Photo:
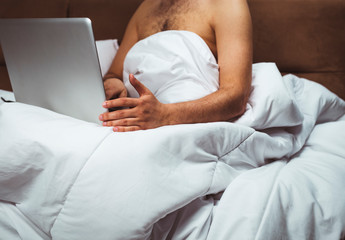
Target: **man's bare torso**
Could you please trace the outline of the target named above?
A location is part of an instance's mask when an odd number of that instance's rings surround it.
[[[247,0],[145,0],[130,20],[120,46],[109,71],[104,78],[105,90],[110,100],[103,105],[107,108],[116,107],[124,107],[124,109],[109,113],[102,114],[100,118],[106,126],[114,126],[114,131],[131,131],[154,128],[167,125],[221,121],[225,121],[240,116],[245,110],[251,88],[252,70],[252,40],[251,19]],[[122,79],[125,58],[128,52],[138,41],[159,32],[169,30],[183,30],[196,33],[204,40],[216,57],[219,68],[219,90],[200,99],[172,104],[164,104],[159,102],[152,92],[130,73],[129,81],[140,95],[139,99],[131,98],[125,98],[127,92]],[[148,79],[154,81],[159,81],[162,79]]]
[[[217,56],[215,36],[210,20],[211,18],[209,8],[209,0],[145,0],[141,7],[138,9],[136,22],[139,40],[143,39],[158,32],[170,30],[184,30],[193,32],[199,35],[207,44],[215,56]]]

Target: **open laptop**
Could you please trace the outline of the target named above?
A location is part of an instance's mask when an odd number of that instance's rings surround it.
[[[105,95],[99,62],[90,19],[86,18],[44,18],[42,19],[0,19],[0,41],[16,101],[34,105],[49,109],[53,111],[90,122],[100,123],[98,116],[106,110],[101,106],[105,99]]]

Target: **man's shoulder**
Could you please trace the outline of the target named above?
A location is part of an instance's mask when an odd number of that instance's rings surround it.
[[[221,7],[225,5],[232,4],[247,2],[249,0],[205,0],[206,3],[210,5],[216,6],[217,7]]]
[[[246,4],[248,0],[199,0],[202,1],[205,9],[208,9],[208,11],[212,11],[213,9],[214,14],[221,10],[223,11],[230,10],[229,8],[230,8],[233,6],[240,4],[240,5],[244,3]]]
[[[248,6],[248,0],[205,0],[209,6],[210,11],[212,11],[212,15],[215,17],[216,17],[220,14],[218,13],[228,13],[227,16],[231,15],[235,13],[238,13],[242,11],[246,11],[246,8],[242,7],[244,6]]]

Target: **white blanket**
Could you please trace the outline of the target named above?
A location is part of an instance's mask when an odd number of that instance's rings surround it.
[[[128,53],[125,59],[123,76],[125,85],[131,97],[138,97],[138,93],[129,82],[128,76],[131,73],[147,87],[148,87],[161,103],[166,103],[181,102],[200,98],[217,90],[219,86],[219,79],[218,65],[212,53],[205,42],[197,34],[186,31],[164,31],[153,35],[140,41],[133,46]]]
[[[168,126],[150,130],[125,133],[113,133],[110,129],[68,117],[43,109],[19,103],[0,103],[0,199],[15,208],[34,226],[42,239],[216,239],[339,239],[345,228],[345,145],[344,141],[345,113],[345,103],[320,85],[291,75],[282,77],[274,63],[262,63],[253,65],[253,87],[246,113],[234,123],[224,122]],[[189,41],[194,42],[197,35],[182,31],[178,36],[182,41],[171,40],[170,45],[176,48]],[[0,216],[0,230],[10,229],[8,222]],[[200,70],[214,75],[214,64]],[[181,96],[188,96],[188,89],[178,86]],[[179,58],[191,65],[195,64],[194,58]],[[202,51],[201,46],[192,50],[194,55]],[[155,48],[157,40],[145,46]],[[22,234],[17,230],[22,239],[33,239]],[[211,87],[205,90],[214,91]]]

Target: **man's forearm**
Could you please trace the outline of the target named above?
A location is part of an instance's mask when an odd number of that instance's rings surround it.
[[[228,91],[224,90],[220,90],[216,92],[205,97],[200,99],[187,102],[175,103],[166,105],[166,124],[172,125],[176,124],[191,123],[211,122],[220,121],[227,121],[231,119],[239,116],[243,114],[245,110],[247,98],[242,94],[230,95]]]
[[[106,73],[103,77],[103,82],[107,80],[107,79],[114,78],[120,79],[122,82],[122,80],[121,76],[118,76],[118,75],[114,73],[109,71],[109,72]]]
[[[132,131],[144,129],[151,129],[167,125],[222,121],[226,121],[238,116],[244,112],[247,98],[245,91],[225,89],[223,88],[203,98],[197,100],[185,102],[169,104],[164,104],[158,101],[151,91],[147,88],[131,74],[129,78],[130,82],[139,94],[140,98],[120,98],[104,102],[103,106],[106,108],[124,108],[113,112],[107,112],[100,115],[100,119],[104,126],[113,126],[115,131]]]

